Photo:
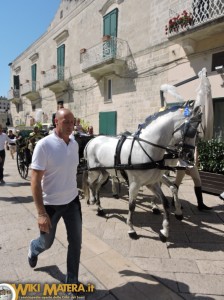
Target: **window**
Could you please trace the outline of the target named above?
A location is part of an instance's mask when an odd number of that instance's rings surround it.
[[[108,35],[117,37],[117,24],[118,14],[118,10],[117,8],[115,9],[106,15],[104,16],[103,21],[103,35]]]
[[[219,139],[220,141],[224,141],[224,117],[223,119],[224,111],[224,98],[219,98],[221,99],[214,99],[214,126],[213,137]]]
[[[31,70],[32,84],[32,91],[36,91],[36,80],[37,66],[38,65],[34,64],[31,66]]]
[[[64,80],[64,73],[65,57],[65,46],[64,44],[62,45],[61,46],[57,48],[57,66],[58,76],[58,80]]]
[[[220,53],[216,53],[212,55],[212,70],[210,71],[216,71],[215,68],[215,67],[223,65],[224,67],[224,52],[218,52]]]
[[[19,75],[14,75],[13,79],[14,85],[13,84],[13,89],[19,90],[20,88],[20,82]]]
[[[118,9],[115,9],[103,17],[103,34],[104,36],[107,35],[115,37],[117,37],[117,23]],[[104,42],[103,45],[103,55],[104,59],[117,57],[116,56],[116,47],[117,47],[116,43],[116,39],[111,39],[109,40]]]
[[[105,87],[104,96],[105,94],[104,101],[107,102],[111,102],[112,100],[112,79],[110,78],[105,78]]]

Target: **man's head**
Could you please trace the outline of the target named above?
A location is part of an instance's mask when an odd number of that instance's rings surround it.
[[[63,138],[66,137],[68,138],[71,133],[73,132],[74,126],[74,117],[73,113],[70,110],[63,108],[59,110],[58,110],[55,117],[56,131],[59,137]]]
[[[12,130],[10,130],[7,132],[11,135],[13,133]]]
[[[58,111],[59,109],[64,108],[63,101],[58,101],[57,106]]]
[[[33,131],[35,132],[33,133],[38,133],[39,131],[39,127],[36,125],[35,124]]]

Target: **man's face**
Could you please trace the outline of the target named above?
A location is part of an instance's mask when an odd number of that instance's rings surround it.
[[[58,131],[61,135],[69,136],[73,131],[74,129],[74,117],[72,113],[70,112],[67,112],[59,114],[59,117],[55,119],[56,127]]]

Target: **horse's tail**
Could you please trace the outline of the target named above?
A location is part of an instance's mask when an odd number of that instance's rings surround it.
[[[86,200],[88,204],[89,202],[89,191],[88,176],[88,171],[83,171],[82,182],[82,188],[84,197]]]

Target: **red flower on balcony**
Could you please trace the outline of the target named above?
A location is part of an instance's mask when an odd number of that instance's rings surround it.
[[[179,32],[180,29],[185,29],[189,26],[193,25],[193,18],[192,13],[189,13],[185,10],[184,10],[181,15],[177,15],[176,17],[170,19],[168,25],[165,26],[165,32],[166,34],[174,32]]]

